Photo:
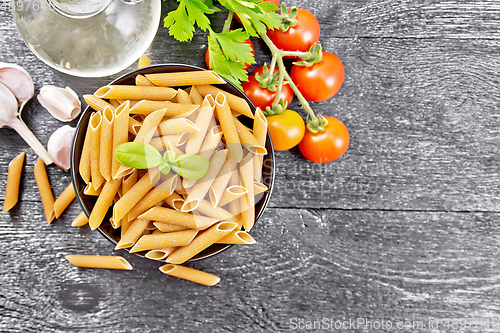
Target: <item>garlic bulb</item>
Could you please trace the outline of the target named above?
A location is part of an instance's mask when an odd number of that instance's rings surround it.
[[[29,101],[34,95],[34,86],[33,81],[29,73],[23,68],[15,64],[0,62],[0,83],[4,84],[9,90],[13,93],[17,100],[21,110],[22,110],[27,101]]]
[[[61,127],[54,132],[49,139],[47,146],[48,152],[54,163],[66,171],[70,169],[70,162],[71,148],[74,134],[76,129],[68,125],[66,125]]]
[[[53,162],[48,153],[43,146],[20,118],[18,112],[18,102],[10,89],[0,82],[0,128],[7,126],[13,128],[22,137],[47,165]]]
[[[62,88],[49,85],[45,86],[43,86],[37,98],[42,106],[49,111],[50,114],[55,118],[61,121],[66,122],[73,120],[81,113],[81,103],[76,93],[70,87]]]

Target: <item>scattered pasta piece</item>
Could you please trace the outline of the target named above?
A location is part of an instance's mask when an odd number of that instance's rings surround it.
[[[25,153],[23,152],[17,156],[9,163],[7,183],[3,208],[3,213],[5,213],[14,207],[18,201],[19,195],[19,189],[22,172],[25,157]]]
[[[124,258],[120,256],[111,256],[89,255],[67,255],[66,258],[71,264],[78,267],[91,268],[119,269],[124,270],[132,270],[133,268],[129,262]]]
[[[187,280],[200,284],[208,286],[213,286],[219,282],[220,278],[212,274],[191,268],[183,266],[171,264],[167,264],[160,267],[159,270],[163,273],[172,276]]]

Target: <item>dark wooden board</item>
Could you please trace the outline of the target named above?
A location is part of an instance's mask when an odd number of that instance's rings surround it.
[[[11,158],[26,150],[27,159],[19,204],[11,213],[0,215],[0,332],[269,332],[292,331],[293,320],[357,320],[422,321],[427,326],[429,319],[462,318],[500,318],[498,289],[499,185],[498,151],[499,141],[499,35],[498,22],[499,1],[330,1],[308,0],[286,2],[307,8],[317,15],[322,27],[321,41],[325,49],[338,55],[345,64],[346,80],[338,94],[328,101],[312,104],[316,112],[341,118],[351,131],[351,145],[345,157],[323,166],[305,161],[297,150],[278,152],[275,189],[268,209],[252,233],[259,243],[254,246],[233,248],[213,258],[191,265],[222,277],[220,285],[209,288],[165,276],[158,271],[160,264],[118,251],[98,233],[85,228],[70,228],[71,221],[81,211],[76,202],[53,224],[47,226],[33,176],[36,156],[13,130],[0,128],[0,168],[5,171]],[[34,77],[36,94],[46,84],[72,87],[81,97],[128,71],[105,78],[85,79],[63,75],[40,62],[28,49],[17,32],[10,13],[5,8],[6,0],[0,0],[0,61],[21,63]],[[153,63],[184,63],[204,67],[206,34],[198,31],[191,43],[176,43],[162,26],[147,54]],[[73,268],[63,257],[71,253],[118,254],[128,258],[135,269],[130,272]],[[23,111],[23,119],[45,146],[52,131],[65,124],[54,119],[33,99]],[[55,196],[71,182],[69,174],[52,165],[47,168]],[[357,332],[431,332],[429,326],[419,329],[351,329]],[[262,43],[254,38],[258,63],[269,61],[269,55]],[[490,330],[447,329],[442,321],[434,332],[497,332]],[[0,206],[3,202],[6,172],[0,175]],[[225,18],[222,12],[213,18],[214,28],[220,29]],[[164,3],[162,17],[175,6],[174,0]],[[295,99],[290,108],[302,110]]]

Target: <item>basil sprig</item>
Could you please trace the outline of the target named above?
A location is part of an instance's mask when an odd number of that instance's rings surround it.
[[[125,166],[138,169],[147,169],[159,166],[160,172],[167,174],[172,170],[185,178],[195,180],[201,178],[207,172],[209,165],[209,161],[205,156],[185,154],[176,157],[174,152],[170,150],[165,151],[163,157],[158,150],[152,146],[148,144],[140,142],[128,142],[122,144],[117,147],[114,153],[118,162]]]

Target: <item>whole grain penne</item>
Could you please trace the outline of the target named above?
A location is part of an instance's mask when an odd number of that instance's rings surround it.
[[[162,101],[140,100],[130,109],[130,113],[135,114],[140,114],[147,115],[151,113],[160,109],[165,109],[165,117],[179,117],[177,116],[187,117],[193,113],[200,106],[191,103],[187,104],[175,103]]]
[[[59,218],[64,211],[75,198],[76,194],[72,183],[70,183],[56,200],[55,200],[54,204],[54,208],[55,218]]]
[[[171,232],[185,230],[189,229],[186,227],[177,225],[163,222],[155,221],[154,224],[155,227],[162,232],[166,233]]]
[[[170,174],[165,181],[158,185],[152,189],[143,197],[135,204],[128,214],[128,221],[133,220],[146,211],[162,201],[171,195],[175,188],[178,178],[177,174]]]
[[[107,107],[102,114],[102,118],[100,140],[100,147],[99,170],[106,181],[110,180],[112,175],[111,173],[112,169],[111,167],[113,155],[113,133],[114,113],[111,108]]]
[[[89,182],[84,189],[83,193],[86,195],[93,196],[99,196],[100,192],[101,194],[101,190],[103,186],[102,184],[97,190],[93,188],[92,183],[93,182]]]
[[[218,241],[217,242],[217,243],[222,244],[239,244],[243,245],[248,244],[254,244],[256,243],[254,239],[246,232],[241,230],[239,231],[237,230],[232,232],[223,238]]]
[[[158,137],[154,138],[150,141],[150,145],[151,145],[157,149],[157,150],[162,151],[166,150],[168,148],[167,143],[171,143],[175,146],[177,146],[180,138],[181,138],[181,134],[175,134],[173,135],[165,135]]]
[[[261,146],[265,147],[267,136],[267,129],[268,125],[267,118],[262,112],[260,108],[257,108],[255,112],[255,117],[253,125],[253,134],[257,140],[260,145]],[[259,155],[254,158],[254,179],[259,182],[262,180],[263,155]]]
[[[100,163],[100,141],[101,131],[102,117],[100,112],[96,112],[91,115],[90,120],[91,148],[90,152],[91,162],[91,179],[93,188],[96,190],[103,184],[104,178],[101,173],[99,169]]]
[[[209,191],[209,198],[211,203],[214,208],[218,206],[223,193],[226,188],[233,171],[237,168],[237,162],[232,159],[228,159],[225,163],[220,170],[213,183]]]
[[[109,104],[110,104],[116,108],[118,108],[120,104],[120,102],[119,101],[115,99],[111,99],[109,102]]]
[[[236,228],[238,224],[233,222],[219,222],[211,227],[207,230],[202,233],[198,234],[189,245],[181,247],[167,257],[166,262],[174,264],[181,264],[192,258],[202,251],[218,241],[230,233]]]
[[[90,214],[89,221],[90,229],[94,230],[100,226],[109,208],[113,202],[113,200],[118,191],[121,184],[121,179],[111,179],[110,181],[105,183]]]
[[[222,90],[211,85],[196,85],[201,95],[204,96],[211,94],[212,96],[216,96],[220,93],[224,94],[228,102],[230,108],[238,113],[246,116],[252,119],[255,118],[246,100],[230,93]]]
[[[144,76],[139,74],[140,75],[137,75],[135,80],[136,86],[154,86],[154,84],[148,79]]]
[[[184,200],[178,193],[174,192],[168,197],[163,201],[168,204],[171,207],[179,211],[180,211]]]
[[[184,246],[189,244],[194,238],[198,232],[198,230],[185,230],[179,231],[172,232],[147,235],[141,237],[130,250],[130,254],[131,253],[139,252],[147,250],[155,250],[170,247]]]
[[[218,204],[221,208],[222,207],[231,202],[239,198],[247,193],[247,189],[244,187],[240,185],[232,185],[228,187],[227,187],[223,193],[223,194]]]
[[[158,100],[163,101],[170,100],[175,96],[177,92],[175,89],[166,87],[146,86],[113,85],[102,87],[95,92],[94,95],[100,98],[109,99],[119,99],[142,100],[144,99],[149,100]]]
[[[200,284],[208,286],[213,286],[217,284],[220,280],[220,278],[214,275],[191,268],[183,266],[177,265],[167,264],[160,267],[159,269],[162,273],[179,278]]]
[[[234,120],[236,119],[232,115],[227,102],[225,95],[219,92],[215,99],[216,106],[216,110],[217,114],[223,133],[226,143],[227,148],[229,151],[229,157],[238,162],[240,162],[243,154],[241,144]]]
[[[19,195],[19,190],[21,177],[25,158],[26,153],[22,152],[9,162],[8,171],[7,182],[3,207],[3,213],[5,213],[14,207],[18,201]]]
[[[114,179],[115,177],[120,165],[118,161],[114,156],[114,152],[119,145],[128,141],[128,130],[130,118],[129,113],[130,104],[128,100],[117,108],[114,113],[113,130],[112,142],[111,167],[111,174]]]
[[[147,193],[151,190],[156,183],[160,180],[158,166],[149,170],[131,189],[116,202],[113,208],[113,217],[115,221],[120,220],[125,217],[128,213],[139,201]]]
[[[216,218],[221,221],[228,221],[237,222],[237,219],[231,213],[224,209],[220,207],[212,207],[211,203],[209,201],[205,200],[201,200],[197,208],[197,211],[201,212],[201,213],[210,217]]]
[[[47,222],[50,224],[53,220],[55,216],[54,211],[54,198],[52,192],[47,175],[45,167],[43,160],[39,158],[36,163],[34,167],[34,175],[42,202]]]
[[[148,115],[144,120],[142,124],[141,128],[139,132],[133,142],[140,142],[149,143],[157,130],[157,128],[163,118],[165,113],[165,109],[160,109]]]
[[[157,206],[156,206],[139,216],[139,219],[145,219],[179,225],[186,227],[190,229],[194,229],[199,230],[204,229],[217,222],[218,222],[218,219],[197,215],[190,213],[180,212],[173,209]]]
[[[92,146],[91,141],[91,137],[90,128],[91,122],[88,123],[80,158],[79,169],[79,173],[82,178],[86,184],[89,184],[91,177],[91,148]]]
[[[117,269],[126,270],[132,270],[133,268],[127,260],[120,256],[107,256],[85,255],[67,255],[66,258],[71,264],[78,267],[93,268]]]
[[[148,251],[145,255],[146,258],[156,260],[161,260],[165,259],[165,258],[179,248],[177,247],[168,247],[170,248],[165,248],[156,250],[152,250]]]
[[[248,150],[254,154],[259,155],[267,155],[267,150],[264,145],[261,145],[260,143],[250,131],[249,128],[244,125],[234,116],[234,123],[237,129],[240,141]]]
[[[204,176],[198,180],[189,193],[182,207],[181,211],[186,212],[195,210],[198,206],[200,202],[205,196],[213,183],[215,178],[226,161],[227,155],[227,150],[222,150],[213,154],[212,158],[210,160],[208,169]]]
[[[83,211],[72,221],[71,226],[76,227],[87,225],[89,221],[85,213]]]
[[[142,128],[142,123],[137,120],[133,117],[129,117],[128,132],[135,136],[139,133],[141,126]]]
[[[189,95],[191,99],[193,104],[196,104],[201,105],[203,101],[203,97],[200,93],[196,85],[193,85],[190,90]]]
[[[246,156],[242,160],[240,164],[240,174],[242,185],[246,187],[248,191],[245,197],[241,197],[246,199],[247,206],[242,207],[241,216],[242,224],[246,231],[250,231],[252,229],[255,219],[255,205],[254,188],[253,165],[253,160],[254,154],[248,152]]]
[[[117,108],[116,107],[100,98],[94,95],[83,95],[83,97],[87,104],[93,109],[97,112],[102,112],[104,111],[106,107],[110,107],[113,111]]]
[[[218,125],[216,125],[211,128],[208,132],[204,140],[199,152],[199,155],[203,156],[210,160],[210,159],[215,151],[215,150],[220,142],[222,137],[222,128]]]
[[[122,192],[122,196],[126,194],[137,182],[137,175],[138,173],[136,168],[132,173],[122,178],[122,186],[121,188]],[[125,216],[121,221],[121,226],[120,231],[122,238],[125,233],[130,225],[132,221],[129,221],[128,216]]]
[[[241,222],[241,202],[244,198],[246,201],[246,195],[249,191],[243,186],[241,186],[240,175],[239,169],[237,169],[233,171],[229,181],[229,187],[235,186],[239,186],[245,190],[245,195],[239,196],[239,200],[232,200],[228,201],[229,205],[229,212],[233,215],[238,219],[238,226],[237,230],[240,230],[242,225]],[[224,199],[222,197],[221,201]]]
[[[143,234],[149,224],[150,220],[144,219],[135,219],[130,225],[124,235],[122,235],[118,243],[116,244],[115,249],[119,249],[126,248],[133,246],[137,241]]]
[[[264,184],[260,182],[254,182],[254,195],[257,195],[264,192],[268,190],[268,187]],[[256,158],[255,156],[254,158]]]
[[[190,98],[188,93],[184,90],[182,89],[178,89],[176,97],[179,104],[192,104],[191,98]]]
[[[158,132],[160,136],[165,135],[170,135],[187,133],[198,132],[199,129],[193,122],[186,118],[180,117],[182,118],[172,118],[164,121],[159,124],[158,128]]]
[[[179,72],[147,74],[145,76],[153,83],[158,86],[167,87],[183,86],[187,85],[208,84],[224,84],[227,82],[218,75],[218,74],[212,71],[190,71],[188,72]]]
[[[186,145],[186,154],[198,154],[199,152],[207,132],[210,121],[214,116],[215,103],[212,96],[209,93],[205,98],[200,108],[196,119],[195,124],[198,127],[199,131],[192,133],[189,138]],[[189,96],[186,97],[189,98]]]

